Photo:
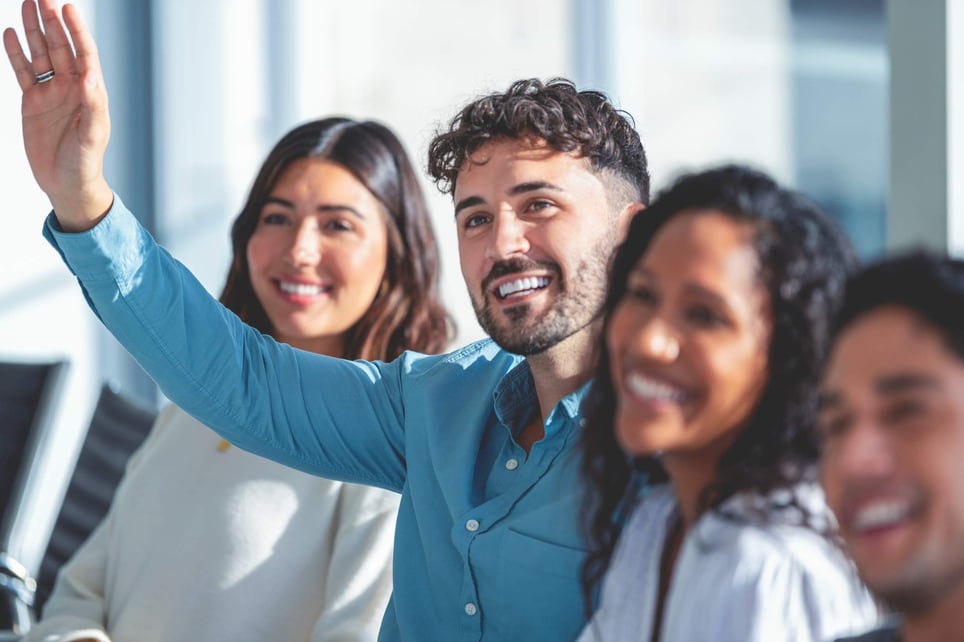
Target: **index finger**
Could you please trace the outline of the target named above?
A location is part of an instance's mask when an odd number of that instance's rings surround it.
[[[17,79],[19,86],[24,93],[34,84],[35,78],[30,66],[30,61],[26,58],[18,37],[14,29],[8,28],[3,31],[3,40],[4,48]]]
[[[102,76],[96,44],[74,5],[67,4],[63,6],[62,14],[76,53],[76,70],[82,77],[87,70],[93,70],[102,80]]]

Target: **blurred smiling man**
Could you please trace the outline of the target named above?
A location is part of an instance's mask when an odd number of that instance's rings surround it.
[[[822,481],[830,504],[839,519],[841,533],[865,583],[896,614],[894,619],[879,629],[849,640],[865,642],[952,642],[964,639],[964,262],[920,253],[887,260],[865,270],[851,280],[837,324],[837,334],[824,377],[820,428],[823,440]]]

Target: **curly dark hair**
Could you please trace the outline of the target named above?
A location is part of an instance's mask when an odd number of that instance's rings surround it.
[[[702,510],[714,509],[739,491],[753,491],[765,496],[776,489],[790,488],[812,473],[818,453],[815,432],[819,371],[828,348],[829,325],[843,292],[846,277],[857,264],[851,245],[836,225],[800,194],[784,189],[765,174],[742,166],[731,165],[683,176],[657,197],[652,205],[633,219],[625,241],[615,256],[606,304],[604,334],[608,330],[610,317],[626,291],[628,274],[664,225],[682,212],[717,211],[750,226],[759,268],[759,281],[768,293],[773,323],[768,355],[768,380],[759,400],[734,444],[721,456],[716,482],[701,495]],[[594,381],[583,404],[588,426],[581,436],[582,473],[586,482],[583,510],[589,551],[582,575],[586,608],[590,609],[597,585],[604,574],[620,531],[620,522],[634,501],[640,485],[667,482],[667,474],[656,457],[630,459],[619,447],[614,434],[615,389],[610,376],[610,360],[603,340]]]
[[[909,310],[918,316],[941,336],[947,348],[960,359],[964,360],[964,261],[921,248],[881,260],[862,269],[847,282],[843,303],[835,319],[833,331],[834,340],[846,328],[865,315],[883,306],[898,306]]]
[[[645,152],[631,116],[615,108],[604,94],[594,91],[578,91],[570,80],[555,78],[544,83],[536,78],[516,81],[503,93],[494,93],[479,97],[461,110],[451,121],[447,131],[437,133],[430,145],[428,155],[428,172],[443,193],[454,193],[458,173],[472,154],[486,143],[495,139],[523,139],[533,137],[544,140],[551,148],[561,152],[575,152],[589,159],[594,171],[611,172],[631,187],[631,200],[647,204],[649,199],[649,177]]]
[[[439,256],[428,209],[415,172],[402,144],[391,130],[380,123],[333,117],[304,123],[285,134],[263,162],[242,210],[234,222],[231,233],[233,257],[220,301],[248,324],[265,333],[271,333],[271,324],[251,285],[246,249],[267,198],[284,171],[295,161],[306,158],[324,159],[338,164],[353,174],[383,205],[388,236],[388,255],[382,286],[368,310],[347,332],[344,358],[389,361],[407,350],[431,353],[441,352],[446,346],[453,325],[439,299]]]

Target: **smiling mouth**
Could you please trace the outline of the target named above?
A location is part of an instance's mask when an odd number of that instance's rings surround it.
[[[867,503],[854,513],[849,520],[849,530],[856,535],[863,535],[894,528],[903,524],[911,519],[915,512],[914,505],[908,500],[902,499],[898,500],[883,500]]]
[[[309,297],[318,296],[331,290],[330,286],[325,286],[318,284],[297,283],[278,280],[277,284],[279,288],[283,293],[295,296],[304,297]]]
[[[509,300],[517,298],[523,298],[547,287],[552,280],[547,277],[525,277],[506,282],[496,288],[496,295],[499,300]]]
[[[628,373],[624,379],[625,389],[635,397],[644,401],[661,404],[668,403],[680,405],[686,403],[692,398],[691,394],[676,387],[637,373]]]

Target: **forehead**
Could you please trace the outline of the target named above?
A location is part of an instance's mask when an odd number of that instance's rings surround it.
[[[654,237],[647,250],[638,260],[636,266],[641,271],[660,273],[683,280],[694,280],[704,283],[725,282],[758,289],[758,257],[752,242],[752,228],[748,223],[738,221],[724,213],[711,210],[693,210],[679,213],[664,225]]]
[[[343,205],[361,209],[381,209],[381,204],[377,197],[349,170],[341,164],[325,159],[308,157],[296,160],[287,166],[269,191],[271,196],[293,201],[324,205]]]
[[[485,144],[474,152],[458,171],[454,195],[456,201],[471,196],[483,196],[486,191],[505,191],[518,184],[536,181],[547,181],[564,189],[584,186],[588,183],[598,184],[600,180],[587,158],[574,152],[561,152],[548,145],[544,140],[536,138],[519,139],[496,139]]]
[[[948,350],[939,332],[909,309],[897,306],[883,306],[865,314],[854,321],[840,334],[832,349],[824,378],[824,386],[840,392],[870,390],[883,379],[905,373],[911,373],[942,379],[948,376],[958,377],[964,385],[964,363]],[[964,396],[964,386],[958,392]]]

